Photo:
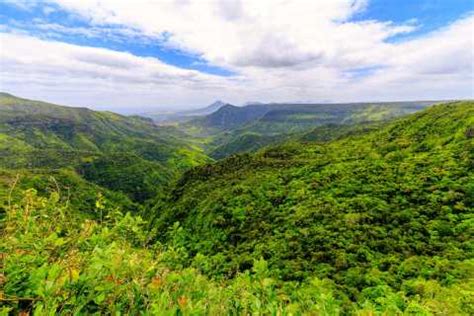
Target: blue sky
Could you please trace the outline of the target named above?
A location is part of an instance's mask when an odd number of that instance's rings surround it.
[[[130,74],[117,74],[118,69],[111,69],[109,73],[92,74],[94,81],[100,79],[100,89],[78,99],[73,87],[56,92],[51,81],[40,82],[41,72],[34,73],[35,80],[30,95],[81,105],[92,102],[103,107],[118,103],[124,108],[129,101],[134,106],[156,103],[176,106],[212,102],[213,98],[243,103],[247,100],[294,102],[328,100],[340,101],[349,98],[359,100],[384,99],[383,95],[358,87],[358,83],[373,84],[378,77],[386,81],[387,100],[396,97],[394,88],[407,88],[406,98],[428,98],[430,94],[409,90],[410,80],[425,80],[423,87],[433,83],[432,97],[437,98],[472,97],[472,77],[458,69],[472,66],[472,30],[473,0],[349,0],[291,1],[279,8],[263,1],[258,5],[247,1],[230,0],[205,3],[192,0],[189,5],[171,1],[158,1],[140,5],[131,1],[119,6],[115,1],[101,0],[96,2],[51,0],[38,2],[26,1],[0,1],[0,32],[7,35],[0,50],[7,50],[7,41],[39,40],[59,54],[58,42],[70,44],[67,49],[81,51],[81,47],[105,49],[96,51],[100,58],[109,53],[119,60],[132,58],[142,71],[137,78],[128,78],[136,91],[120,99],[107,97],[106,93]],[[469,41],[456,34],[456,43],[450,43],[449,49],[456,53],[464,49],[471,50],[471,59],[464,51],[458,64],[443,61],[448,57],[441,54],[434,56],[432,65],[424,65],[402,84],[401,69],[418,60],[423,43],[441,44],[442,37],[450,38],[461,30]],[[428,78],[428,74],[441,73],[450,83],[451,92],[438,90],[443,86],[438,77]],[[3,79],[1,88],[21,92],[26,91]],[[154,94],[148,90],[143,94],[147,77],[159,92]],[[43,69],[53,73],[51,62],[45,56]],[[149,63],[163,70],[151,74],[146,71]],[[80,57],[79,61],[92,60],[93,50],[89,50],[86,58]],[[72,81],[77,70],[67,70]],[[348,96],[341,96],[338,92],[346,87]],[[398,58],[396,51],[411,50]],[[452,80],[459,80],[459,85],[451,88]],[[166,91],[179,95],[163,97]],[[168,85],[162,78],[171,78]],[[104,61],[103,67],[111,63]]]
[[[47,4],[34,6],[26,8],[20,5],[14,3],[0,2],[0,23],[8,28],[23,30],[35,36],[47,39],[48,38],[82,46],[100,47],[120,51],[126,51],[138,56],[148,56],[155,57],[169,64],[188,69],[193,69],[212,74],[216,74],[222,76],[229,76],[233,74],[231,71],[215,66],[209,64],[197,55],[170,48],[160,45],[160,41],[155,40],[145,36],[135,37],[130,40],[130,36],[121,34],[123,27],[114,24],[106,25],[102,25],[102,28],[106,27],[110,29],[115,37],[87,37],[80,35],[70,34],[59,32],[49,32],[49,34],[38,28],[38,24],[44,24],[51,23],[58,24],[73,28],[93,28],[91,21],[64,10],[60,6],[53,4]]]
[[[421,25],[421,31],[426,32],[448,24],[456,20],[474,10],[474,5],[472,1],[468,0],[379,0],[370,1],[366,10],[356,16],[360,19],[371,19],[391,21],[395,23],[401,23],[415,18]]]
[[[394,38],[399,40],[421,36],[427,33],[447,25],[468,14],[474,10],[474,1],[468,0],[371,0],[367,10],[357,15],[357,19],[363,20],[366,19],[374,19],[378,20],[391,21],[395,23],[402,23],[413,19],[418,27],[416,31],[409,35]]]
[[[122,26],[113,24],[107,25],[115,34],[115,38],[99,37],[87,37],[70,34],[58,33],[46,33],[37,27],[38,22],[59,24],[69,27],[75,27],[92,28],[91,21],[63,9],[54,3],[25,7],[14,3],[0,2],[0,17],[1,25],[12,28],[19,28],[41,38],[49,38],[83,46],[101,47],[119,51],[126,51],[139,56],[152,56],[170,64],[189,69],[195,69],[206,73],[228,76],[235,74],[230,70],[211,65],[197,55],[162,46],[159,41],[144,37],[130,41],[128,36],[121,35]],[[397,23],[403,23],[413,20],[418,27],[416,31],[407,35],[395,36],[387,40],[401,40],[422,35],[444,26],[456,20],[474,10],[473,0],[466,0],[371,0],[364,11],[355,15],[353,21],[373,20],[390,21]],[[36,19],[41,21],[32,22]]]

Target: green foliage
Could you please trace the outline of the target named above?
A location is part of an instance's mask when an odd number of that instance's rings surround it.
[[[114,191],[123,193],[129,196],[133,201],[144,202],[155,197],[159,194],[159,189],[162,188],[171,180],[171,176],[162,165],[147,161],[133,155],[112,154],[110,155],[101,157],[92,161],[81,164],[78,169],[80,174],[87,180]]]
[[[221,159],[234,154],[247,152],[256,151],[261,148],[269,145],[282,142],[290,136],[284,136],[280,135],[274,136],[269,136],[263,135],[256,133],[245,133],[239,134],[233,137],[223,136],[223,140],[217,140],[216,138],[215,142],[220,142],[224,143],[220,145],[209,153],[210,156],[215,159]]]
[[[83,108],[74,108],[18,98],[7,94],[0,94],[0,168],[22,173],[24,178],[31,176],[29,182],[42,193],[43,181],[33,174],[59,174],[68,176],[54,176],[60,185],[70,187],[70,181],[81,182],[81,189],[85,190],[83,196],[90,196],[89,201],[95,199],[95,195],[89,193],[99,186],[104,190],[113,191],[119,195],[125,195],[136,204],[154,200],[157,196],[162,195],[168,183],[186,169],[209,160],[197,146],[183,139],[185,135],[173,128],[156,126],[150,119],[133,116],[128,117],[108,112],[98,112]],[[90,207],[90,203],[84,203],[86,208]],[[85,181],[80,181],[81,176]]]
[[[310,278],[302,283],[284,282],[274,277],[268,261],[261,258],[252,260],[249,270],[224,281],[213,281],[204,276],[195,268],[174,268],[180,259],[172,259],[176,251],[171,247],[151,244],[146,222],[140,217],[107,209],[107,202],[101,198],[97,202],[96,211],[104,210],[108,215],[97,221],[82,218],[81,214],[62,201],[58,193],[54,192],[47,198],[38,196],[35,190],[27,190],[22,195],[22,200],[6,208],[1,220],[2,236],[0,246],[2,257],[2,265],[0,299],[2,313],[23,313],[30,312],[34,315],[107,314],[195,315],[236,314],[303,314],[334,315],[352,313],[359,315],[413,313],[467,314],[472,311],[472,284],[442,285],[435,281],[415,279],[405,283],[398,293],[388,286],[378,285],[366,288],[361,295],[358,303],[351,303],[346,297],[339,295],[337,285],[328,279]]]
[[[211,136],[212,141],[208,145],[207,151],[212,158],[219,159],[238,153],[255,151],[266,146],[281,143],[293,139],[328,141],[350,133],[360,133],[368,130],[368,122],[374,128],[374,122],[385,122],[400,116],[416,112],[433,103],[434,102],[395,102],[374,104],[364,103],[342,104],[262,104],[239,107],[228,105],[211,114],[180,125],[188,134],[201,136]]]
[[[209,304],[216,308],[225,308],[220,302],[219,291],[209,286],[204,278],[191,269],[175,272],[171,271],[161,264],[159,258],[161,254],[155,250],[146,248],[147,236],[143,229],[145,223],[141,218],[108,210],[109,215],[100,222],[82,219],[64,204],[59,202],[58,195],[53,193],[49,199],[37,197],[35,191],[26,191],[23,201],[8,209],[3,223],[5,232],[2,240],[3,266],[3,283],[2,301],[11,311],[30,310],[36,315],[51,314],[67,314],[116,313],[135,314],[147,310],[153,313],[173,313],[193,310],[197,312],[212,311]],[[207,290],[215,292],[215,298],[206,296]]]
[[[90,217],[96,216],[94,209],[97,197],[101,195],[107,200],[108,207],[113,208],[117,208],[125,212],[130,211],[132,212],[142,210],[143,206],[130,200],[126,195],[119,192],[109,190],[89,182],[80,177],[74,170],[67,169],[53,170],[4,170],[0,169],[0,207],[9,200],[16,202],[22,198],[21,192],[24,190],[34,188],[40,196],[48,196],[53,192],[59,192],[61,196],[62,201],[70,204],[73,208]]]
[[[351,124],[331,124],[320,126],[315,128],[309,132],[305,133],[297,139],[304,142],[325,142],[333,140],[350,136],[361,135],[368,132],[375,130],[382,127],[384,123],[376,122],[377,123]]]
[[[183,142],[183,135],[174,129],[158,128],[145,119],[62,107],[1,95],[0,100],[0,160],[0,219],[1,234],[0,313],[44,315],[70,314],[219,315],[474,315],[473,173],[474,133],[474,102],[462,102],[440,105],[387,124],[346,126],[326,125],[304,134],[295,134],[294,140],[250,154],[237,155],[211,164],[202,164],[207,159],[195,141]],[[282,111],[267,117],[267,124],[306,124],[314,115]],[[217,140],[234,152],[246,149],[262,138],[247,131],[242,139],[230,131],[236,145],[225,145],[225,137]],[[370,107],[358,112],[351,113],[352,121],[386,119],[390,110]],[[326,119],[339,113],[324,113]]]
[[[432,281],[443,289],[448,286],[461,287],[473,274],[472,221],[473,138],[468,132],[474,124],[474,106],[471,101],[438,106],[392,123],[379,130],[346,137],[327,143],[306,144],[290,143],[264,150],[255,155],[245,155],[234,157],[188,171],[178,183],[168,203],[158,207],[156,223],[160,232],[179,222],[180,239],[177,245],[183,247],[189,255],[188,264],[198,264],[203,272],[222,279],[251,269],[253,259],[262,257],[268,262],[273,277],[289,281],[305,281],[312,277],[328,278],[335,283],[339,294],[351,301],[372,300],[381,291],[389,296],[404,290],[413,280]],[[175,229],[157,237],[162,241],[175,240]],[[416,293],[407,292],[408,296],[414,298]]]

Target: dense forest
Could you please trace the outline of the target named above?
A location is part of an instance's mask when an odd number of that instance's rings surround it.
[[[182,171],[210,160],[194,142],[176,129],[156,126],[150,119],[137,116],[124,116],[109,112],[98,112],[83,108],[74,108],[18,98],[8,94],[1,94],[0,99],[0,168],[4,169],[5,176],[14,174],[18,171],[26,176],[20,184],[26,182],[25,187],[33,186],[42,192],[47,189],[50,176],[54,176],[60,186],[64,185],[73,191],[70,202],[85,211],[93,207],[97,192],[106,195],[111,202],[118,201],[118,205],[127,204],[133,206],[127,210],[139,209],[150,200],[154,200],[168,183],[180,175]]]
[[[286,104],[282,103],[262,104],[251,104],[241,107],[220,103],[220,107],[214,112],[207,115],[190,118],[179,126],[181,130],[192,135],[205,136],[206,150],[209,156],[215,159],[221,159],[234,154],[254,151],[266,146],[278,144],[304,135],[317,127],[322,128],[328,127],[332,129],[330,136],[335,137],[338,129],[347,130],[359,126],[380,122],[384,122],[397,117],[413,113],[435,103],[434,101],[419,101],[417,102],[393,102],[333,104],[329,106],[325,104]]]
[[[0,314],[67,315],[74,314],[231,315],[470,315],[474,314],[474,102],[466,101],[433,105],[397,104],[346,106],[333,105],[301,106],[302,111],[268,110],[279,106],[262,105],[257,113],[234,114],[242,109],[223,104],[216,112],[172,126],[159,126],[147,118],[58,106],[2,94],[0,98],[0,200],[1,238]],[[226,121],[237,117],[231,125]]]

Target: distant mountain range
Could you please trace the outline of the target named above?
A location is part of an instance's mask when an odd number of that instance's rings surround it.
[[[143,115],[152,119],[156,122],[161,124],[165,124],[181,122],[185,122],[193,119],[200,116],[205,116],[210,114],[218,110],[222,107],[226,105],[227,103],[218,100],[213,103],[205,107],[201,108],[188,110],[184,111],[170,112],[144,113]]]
[[[200,124],[205,127],[219,128],[225,130],[231,129],[236,127],[258,119],[268,112],[268,106],[262,105],[250,105],[242,107],[238,107],[230,104],[226,104],[220,108],[216,111],[202,118],[198,118],[191,122],[195,124]]]
[[[251,104],[240,107],[228,104],[221,106],[216,112],[203,116],[196,116],[186,122],[182,122],[178,125],[184,132],[201,137],[211,137],[208,150],[210,156],[217,159],[241,152],[254,151],[265,146],[282,142],[292,139],[308,139],[323,140],[332,139],[336,136],[362,129],[366,126],[374,123],[387,121],[400,116],[417,112],[437,102],[435,101],[416,101],[410,102],[358,103],[334,104]]]
[[[339,124],[345,122],[377,121],[391,118],[402,115],[409,114],[422,109],[427,106],[439,102],[437,101],[382,102],[326,104],[317,103],[313,104],[297,103],[272,103],[248,102],[241,106],[233,105],[219,100],[203,108],[173,112],[144,113],[143,115],[152,119],[157,123],[162,125],[171,124],[187,124],[206,129],[213,128],[220,130],[230,130],[257,121],[274,123],[279,122],[296,123],[303,127],[325,124]]]
[[[9,146],[25,148],[53,147],[59,150],[105,152],[121,150],[131,151],[148,160],[158,161],[160,165],[176,156],[177,151],[189,145],[189,141],[194,138],[201,138],[199,146],[212,158],[219,159],[237,153],[257,150],[265,146],[282,142],[291,139],[308,139],[319,140],[330,139],[361,128],[370,123],[386,121],[404,115],[416,112],[436,102],[432,101],[332,104],[296,104],[274,103],[266,104],[254,102],[244,106],[236,106],[221,101],[217,101],[205,107],[186,111],[148,115],[148,117],[136,116],[124,116],[110,112],[99,112],[84,108],[65,107],[44,102],[22,99],[6,93],[0,93],[0,134],[2,129],[15,132],[14,137],[8,137],[3,142],[8,142]],[[43,151],[40,155],[32,154],[36,159],[24,159],[30,164],[35,161],[40,165],[52,160],[57,166],[60,155],[54,158],[39,159],[45,155]],[[5,150],[2,161],[22,165],[22,159],[9,160]],[[73,154],[74,159],[78,160],[81,154]]]
[[[203,108],[197,109],[181,112],[183,114],[191,116],[196,115],[194,116],[199,116],[208,115],[218,110],[228,104],[219,100]]]
[[[215,112],[201,118],[196,118],[189,123],[199,125],[205,128],[215,128],[223,130],[228,130],[258,121],[262,126],[267,122],[282,124],[290,124],[303,127],[327,124],[359,123],[366,121],[378,121],[387,119],[398,116],[412,113],[422,109],[436,102],[437,101],[420,101],[416,102],[399,102],[365,103],[328,104],[253,104],[239,107],[228,104],[222,106]],[[266,130],[268,133],[272,130]]]

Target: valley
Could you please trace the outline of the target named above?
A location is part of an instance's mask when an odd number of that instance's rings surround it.
[[[250,104],[239,107],[218,101],[200,111],[194,111],[195,115],[190,117],[184,122],[178,119],[175,123],[177,128],[191,136],[203,138],[207,145],[205,149],[211,157],[218,159],[234,154],[249,151],[254,151],[267,145],[280,143],[300,137],[316,128],[326,128],[335,130],[355,128],[364,125],[387,121],[403,115],[410,114],[436,103],[436,101],[361,103],[339,104]],[[215,111],[208,112],[209,107]]]
[[[193,118],[160,124],[160,120],[56,105],[1,93],[0,98],[0,196],[3,270],[2,311],[17,312],[27,310],[41,315],[46,310],[67,314],[111,314],[126,310],[128,314],[148,313],[219,314],[396,314],[472,314],[472,278],[474,271],[472,240],[474,124],[474,105],[473,101],[340,104],[257,104],[241,107],[220,103],[209,112],[193,112]]]
[[[144,1],[122,0],[2,0],[0,10],[0,316],[360,316],[474,316],[474,1],[461,0],[279,0],[148,0]]]

